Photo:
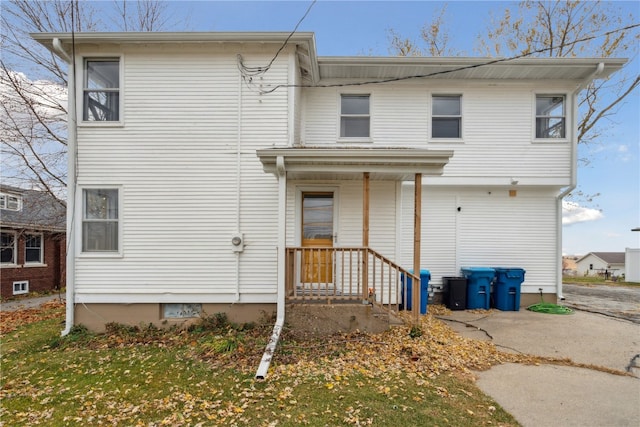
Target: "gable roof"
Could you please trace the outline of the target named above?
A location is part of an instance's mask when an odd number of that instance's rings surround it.
[[[590,253],[580,258],[577,262],[581,262],[584,259],[591,255],[595,256],[599,258],[608,264],[625,264],[625,252],[590,252]]]
[[[44,230],[62,232],[66,231],[66,208],[62,201],[43,191],[22,189],[15,187],[4,185],[0,185],[0,191],[10,194],[20,196],[22,201],[20,210],[16,211],[7,209],[0,209],[0,225],[4,227],[19,228],[27,228],[37,230]]]

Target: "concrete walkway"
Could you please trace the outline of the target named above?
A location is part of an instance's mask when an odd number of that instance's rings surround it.
[[[22,298],[8,301],[0,303],[0,311],[14,311],[22,309],[33,308],[39,307],[41,305],[46,302],[60,299],[63,303],[65,300],[65,295],[64,293],[60,294],[53,294],[45,296],[37,297]]]
[[[504,312],[492,310],[488,312],[453,311],[451,315],[439,317],[463,335],[477,339],[492,341],[504,351],[519,352],[543,356],[569,358],[575,362],[599,366],[634,375],[633,377],[610,374],[593,369],[551,365],[532,366],[517,364],[504,364],[478,374],[477,384],[481,390],[492,397],[524,426],[592,426],[596,427],[619,426],[640,426],[640,324],[586,312],[577,311],[571,315],[558,315],[544,314],[523,310],[516,312]]]

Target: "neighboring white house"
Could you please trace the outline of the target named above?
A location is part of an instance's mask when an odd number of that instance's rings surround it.
[[[530,58],[503,61],[485,58],[317,57],[313,33],[296,33],[285,43],[287,33],[84,33],[32,34],[54,53],[76,65],[70,71],[69,186],[69,231],[67,331],[76,322],[98,330],[107,322],[161,322],[224,310],[235,320],[252,319],[277,308],[281,322],[286,302],[330,296],[329,300],[362,295],[383,302],[398,302],[394,281],[416,265],[431,271],[431,285],[440,286],[443,276],[457,276],[463,266],[518,267],[527,270],[520,304],[539,302],[541,289],[547,302],[562,294],[561,235],[562,198],[576,186],[577,94],[594,79],[607,78],[627,61],[609,58]]]
[[[616,276],[620,276],[625,273],[625,252],[590,252],[590,253],[580,258],[576,261],[577,269],[577,274],[580,276],[598,276],[610,278]]]

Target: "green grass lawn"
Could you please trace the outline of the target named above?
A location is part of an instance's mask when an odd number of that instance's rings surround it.
[[[431,331],[418,338],[409,338],[408,329],[399,328],[387,334],[373,336],[359,334],[320,340],[300,337],[291,331],[284,334],[267,379],[258,383],[253,377],[269,332],[268,325],[242,328],[226,323],[221,319],[187,331],[164,331],[153,328],[132,328],[112,325],[106,334],[96,335],[76,327],[68,337],[59,338],[64,308],[56,307],[42,311],[49,319],[32,321],[4,334],[2,338],[2,365],[0,426],[46,426],[213,426],[217,425],[278,426],[308,425],[313,426],[365,425],[386,426],[476,426],[480,425],[515,426],[517,422],[475,386],[468,368],[487,366],[482,357],[495,358],[496,352],[490,347],[460,338],[437,320],[427,318]],[[3,322],[12,321],[12,317],[3,317]]]
[[[564,276],[563,279],[563,283],[570,284],[602,285],[615,286],[640,286],[640,283],[636,282],[627,282],[620,280],[615,281],[611,280],[606,280],[602,277],[586,276]]]

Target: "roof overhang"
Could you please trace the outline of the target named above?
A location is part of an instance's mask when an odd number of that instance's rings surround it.
[[[108,44],[123,45],[146,44],[186,44],[226,44],[230,43],[263,45],[274,44],[274,54],[283,43],[296,46],[298,62],[303,77],[315,84],[319,78],[318,64],[316,54],[315,36],[313,32],[296,32],[292,34],[288,32],[92,32],[66,33],[30,33],[32,38],[54,53],[59,54],[54,47],[54,39],[60,42],[68,55],[71,56],[72,44],[78,45],[95,44],[99,45]]]
[[[362,179],[362,173],[369,172],[371,180],[393,180],[398,181],[413,180],[417,172],[426,176],[435,176],[442,175],[445,166],[453,155],[453,150],[436,150],[405,148],[346,148],[324,147],[309,147],[301,148],[293,147],[291,148],[273,148],[257,150],[257,154],[261,161],[265,172],[277,174],[285,172],[288,179],[313,180],[323,179],[330,180],[357,180]]]
[[[497,80],[570,80],[581,81],[592,77],[599,64],[603,62],[604,68],[597,78],[605,78],[623,67],[627,60],[623,58],[521,58],[516,59],[481,57],[467,58],[457,57],[318,57],[321,80],[334,80],[353,79],[375,81],[390,79],[394,81],[402,79],[464,79]]]

